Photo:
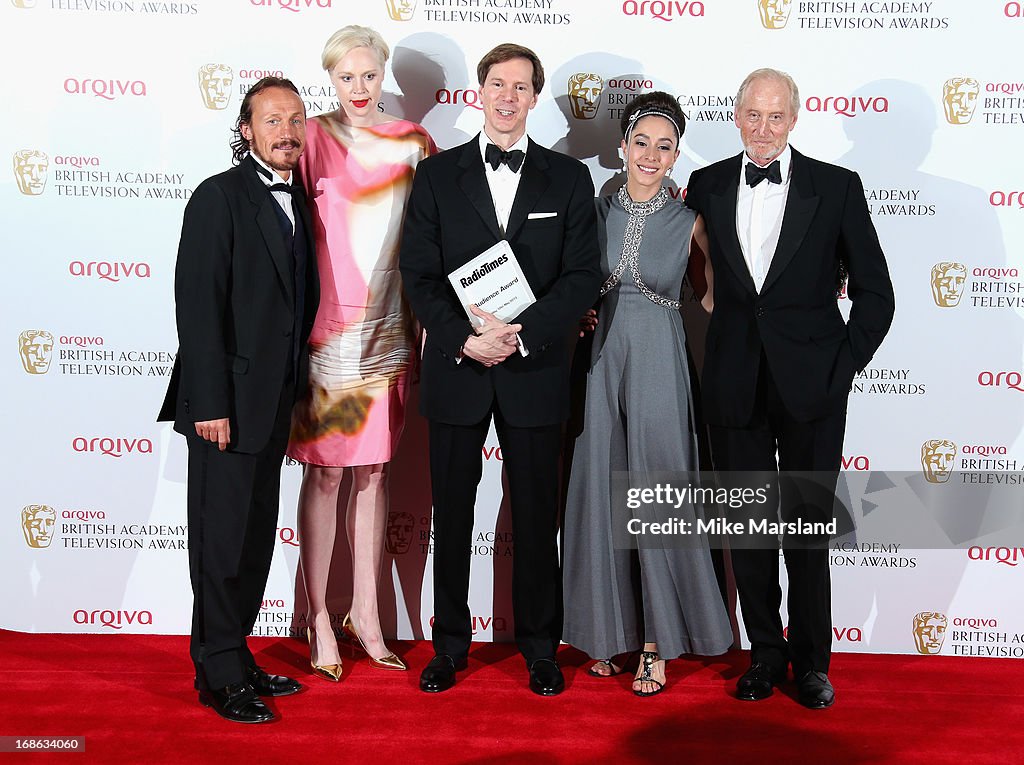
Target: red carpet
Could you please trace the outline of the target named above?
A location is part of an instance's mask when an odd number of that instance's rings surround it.
[[[736,701],[729,694],[747,659],[739,652],[706,662],[679,660],[669,663],[667,691],[645,700],[630,695],[628,675],[602,680],[584,675],[585,657],[570,648],[559,653],[569,687],[563,695],[548,700],[529,693],[523,663],[510,645],[478,644],[455,689],[432,697],[417,691],[418,672],[432,654],[428,643],[393,644],[413,669],[405,674],[372,670],[361,655],[353,661],[347,653],[343,681],[336,686],[309,675],[304,643],[293,640],[253,639],[259,660],[269,671],[295,675],[309,686],[300,694],[269,702],[282,719],[272,724],[245,726],[228,722],[196,704],[185,637],[122,635],[32,635],[0,631],[4,689],[0,702],[0,735],[73,735],[86,737],[86,754],[5,754],[5,761],[165,763],[401,763],[405,765],[424,763],[799,763],[1024,763],[1024,663],[1014,660],[836,654],[831,673],[839,700],[831,710],[809,711],[796,704],[791,682],[772,698],[755,704]]]

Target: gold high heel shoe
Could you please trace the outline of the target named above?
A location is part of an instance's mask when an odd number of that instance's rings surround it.
[[[359,645],[369,658],[371,666],[382,669],[391,670],[407,670],[407,665],[397,656],[391,652],[379,659],[370,656],[366,648],[354,627],[350,612],[345,615],[342,625],[342,629],[352,637]]]
[[[326,680],[333,682],[339,682],[342,674],[342,665],[340,661],[336,664],[321,665],[317,663],[317,654],[315,634],[308,626],[305,631],[310,648],[310,662],[315,674]]]

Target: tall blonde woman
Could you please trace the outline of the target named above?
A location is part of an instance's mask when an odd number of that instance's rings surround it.
[[[375,30],[350,24],[334,33],[325,44],[321,62],[337,92],[339,109],[307,121],[307,143],[299,168],[312,213],[318,264],[322,287],[320,306],[310,339],[310,391],[294,410],[288,454],[305,465],[299,501],[300,558],[309,605],[308,621],[311,662],[317,675],[337,682],[341,673],[341,659],[327,605],[327,586],[339,515],[344,518],[353,562],[352,606],[342,627],[361,644],[375,668],[403,670],[407,667],[384,643],[379,622],[377,594],[388,505],[387,468],[403,431],[407,394],[415,358],[416,326],[402,292],[397,260],[403,211],[418,161],[437,151],[433,141],[420,125],[385,114],[379,106],[389,47]],[[338,496],[345,468],[352,470],[352,488],[348,496]]]

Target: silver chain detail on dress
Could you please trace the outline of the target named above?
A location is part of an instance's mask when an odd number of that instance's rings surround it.
[[[617,199],[629,216],[624,235],[622,255],[619,262],[601,287],[600,292],[602,296],[618,285],[625,270],[628,266],[638,288],[651,302],[669,309],[676,310],[681,308],[681,302],[659,295],[649,288],[642,280],[639,268],[639,252],[647,217],[662,208],[670,198],[667,191],[663,186],[656,195],[649,200],[642,202],[634,202],[623,185],[617,195]]]

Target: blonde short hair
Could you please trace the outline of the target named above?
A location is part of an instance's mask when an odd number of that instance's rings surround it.
[[[324,47],[321,59],[324,70],[329,71],[343,58],[354,49],[361,47],[365,47],[371,50],[377,55],[382,68],[389,58],[390,49],[379,33],[371,28],[358,25],[349,25],[338,30],[329,38]]]

